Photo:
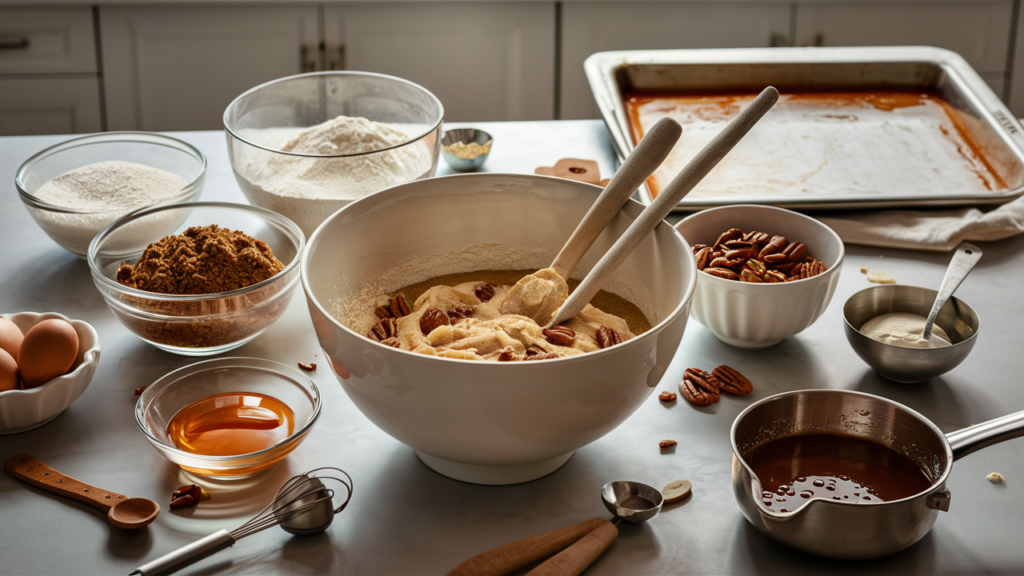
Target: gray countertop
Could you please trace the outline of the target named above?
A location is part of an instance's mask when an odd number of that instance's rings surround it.
[[[442,574],[468,557],[498,545],[598,516],[608,517],[597,495],[602,484],[615,479],[639,480],[660,487],[675,479],[692,480],[694,497],[640,526],[622,525],[620,539],[588,570],[587,574],[746,573],[931,573],[1024,572],[1024,457],[1024,439],[1003,443],[957,461],[948,482],[953,504],[920,543],[891,557],[867,562],[832,562],[787,549],[755,531],[742,517],[731,492],[729,428],[735,416],[752,402],[779,392],[807,388],[851,389],[882,395],[921,412],[946,432],[1024,408],[1024,355],[1019,344],[1024,313],[1024,236],[982,245],[986,256],[956,294],[977,309],[983,324],[973,354],[953,372],[920,385],[896,385],[877,376],[852,352],[842,332],[841,307],[850,295],[869,286],[859,267],[888,271],[902,284],[938,287],[950,255],[849,246],[837,292],[823,317],[805,332],[767,350],[743,351],[723,344],[698,322],[690,321],[675,360],[658,390],[674,390],[685,367],[729,364],[751,377],[756,392],[698,410],[682,401],[666,408],[654,395],[622,426],[576,453],[559,471],[530,483],[499,487],[469,485],[438,475],[424,466],[411,450],[376,428],[352,405],[328,369],[312,375],[323,392],[323,415],[305,443],[276,468],[232,490],[211,484],[215,498],[189,514],[164,511],[150,528],[131,533],[110,527],[101,512],[0,476],[0,574],[127,574],[138,565],[221,528],[233,528],[268,501],[272,492],[289,476],[317,466],[338,466],[352,474],[356,485],[352,502],[324,535],[296,538],[276,529],[258,534],[192,567],[188,574]],[[22,161],[63,137],[0,137],[0,181],[8,183],[0,202],[0,312],[54,311],[92,323],[99,333],[103,351],[96,376],[85,394],[53,422],[33,431],[0,438],[0,462],[24,451],[79,480],[132,496],[145,496],[165,504],[172,490],[188,479],[147,444],[133,421],[134,389],[196,360],[159,351],[133,336],[113,317],[93,285],[86,263],[58,247],[36,226],[18,200],[11,180]],[[604,127],[599,121],[476,124],[496,137],[486,171],[527,172],[563,157],[594,158],[608,175],[616,163]],[[267,358],[289,364],[323,360],[301,294],[296,294],[284,316],[256,340],[229,354]],[[221,132],[176,133],[205,152],[210,166],[203,200],[246,202],[232,176]],[[666,438],[680,442],[673,453],[660,454],[657,443]],[[991,485],[984,477],[995,470],[1007,477],[1004,485]]]

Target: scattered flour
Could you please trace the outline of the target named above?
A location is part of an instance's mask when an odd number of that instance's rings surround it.
[[[408,142],[410,137],[406,132],[390,125],[356,117],[340,116],[321,124],[307,129],[274,147],[287,152],[322,155],[318,157],[306,157],[259,151],[250,158],[242,175],[245,190],[254,204],[276,211],[292,219],[309,236],[324,219],[348,203],[383,189],[428,175],[434,164],[430,148],[423,140],[392,150],[369,154]]]
[[[158,203],[180,194],[188,183],[184,178],[163,170],[135,163],[122,161],[104,161],[80,167],[47,181],[34,192],[34,196],[46,203],[69,210],[65,213],[36,210],[30,210],[38,223],[58,244],[80,256],[84,255],[93,237],[108,224],[133,210]]]

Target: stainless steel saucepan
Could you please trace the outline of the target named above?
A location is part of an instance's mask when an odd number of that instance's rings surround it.
[[[760,531],[783,543],[807,552],[828,557],[848,559],[869,559],[891,554],[915,544],[930,530],[940,511],[948,511],[952,494],[945,487],[953,462],[977,450],[1024,434],[1024,411],[979,424],[945,435],[927,418],[901,404],[876,396],[859,392],[830,390],[805,390],[775,395],[751,405],[736,418],[731,431],[733,453],[732,478],[734,493],[745,517]],[[860,437],[880,443],[908,456],[919,465],[933,483],[929,488],[913,496],[896,501],[855,503],[810,497],[802,506],[791,512],[772,510],[761,503],[761,483],[743,457],[752,447],[777,438],[802,433],[834,433]]]

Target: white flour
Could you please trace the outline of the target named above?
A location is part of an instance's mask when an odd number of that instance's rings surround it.
[[[41,227],[62,246],[80,256],[84,255],[93,237],[108,224],[133,210],[158,203],[181,193],[188,183],[184,178],[163,170],[135,163],[122,161],[105,161],[84,166],[51,179],[36,190],[34,196],[47,203],[80,213],[61,213],[42,210],[30,210]],[[159,227],[152,216],[142,220],[147,224],[139,229],[141,233],[172,228],[185,216],[163,215],[158,219],[165,224]]]
[[[400,148],[374,154],[366,153],[389,148],[409,141],[409,134],[395,127],[363,118],[340,116],[322,124],[306,129],[275,148],[285,151],[305,154],[330,155],[366,154],[361,156],[310,157],[294,156],[262,151],[255,153],[248,161],[243,175],[245,190],[253,203],[280,213],[294,220],[308,236],[328,216],[350,202],[386,188],[422,177],[432,168],[431,149],[421,140]]]

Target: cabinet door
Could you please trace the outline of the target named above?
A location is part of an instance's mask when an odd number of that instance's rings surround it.
[[[97,70],[92,10],[89,6],[73,7],[60,7],[48,6],[44,8],[5,7],[0,9],[0,73],[6,74],[25,73],[62,73],[93,72]]]
[[[607,2],[566,2],[562,3],[561,76],[560,117],[564,119],[598,118],[599,114],[583,70],[583,61],[595,52],[616,50],[751,47],[767,47],[773,44],[785,44],[789,38],[791,5],[787,2],[759,1]]]
[[[61,134],[99,132],[102,128],[101,122],[98,79],[94,78],[22,78],[0,80],[0,136],[42,134]]]
[[[185,130],[221,128],[224,109],[240,93],[263,82],[303,72],[303,52],[316,55],[319,42],[317,7],[312,5],[237,5],[205,6],[184,3],[172,6],[128,6],[100,7],[103,69],[108,128],[112,130]]]
[[[950,49],[960,54],[984,77],[998,80],[1006,71],[1012,24],[1012,0],[900,1],[856,0],[828,2],[801,2],[797,4],[796,35],[797,45],[852,46],[926,45]]]
[[[326,5],[324,11],[327,67],[375,72],[401,77],[424,86],[442,101],[447,121],[547,120],[554,118],[555,2],[358,2]]]

